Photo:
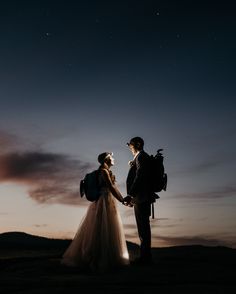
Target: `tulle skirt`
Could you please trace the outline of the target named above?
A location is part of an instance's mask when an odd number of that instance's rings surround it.
[[[80,225],[76,234],[72,242],[64,254],[61,262],[65,265],[70,266],[76,266],[82,269],[88,269],[97,272],[105,272],[113,268],[129,264],[129,257],[121,220],[120,215],[117,209],[116,201],[117,201],[107,189],[103,189],[100,198],[89,206],[86,214]]]

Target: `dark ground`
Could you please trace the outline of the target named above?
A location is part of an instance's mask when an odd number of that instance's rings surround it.
[[[110,273],[97,275],[79,272],[77,269],[71,269],[60,265],[60,256],[68,245],[68,241],[51,240],[30,236],[25,234],[12,238],[12,232],[11,235],[0,235],[0,294],[11,293],[46,293],[109,293],[215,293],[236,293],[236,250],[224,247],[182,246],[183,247],[153,248],[154,265],[150,266],[130,266]],[[131,260],[138,254],[138,248],[133,244],[128,244]],[[19,249],[14,248],[16,245]]]

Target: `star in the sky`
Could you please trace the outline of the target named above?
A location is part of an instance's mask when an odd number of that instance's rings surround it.
[[[48,32],[44,32],[46,33],[42,33],[44,34],[40,36],[42,37],[39,37],[43,40],[46,40],[50,38],[52,35],[52,33]]]

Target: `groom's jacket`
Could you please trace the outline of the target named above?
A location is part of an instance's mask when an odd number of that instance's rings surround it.
[[[150,158],[148,154],[144,151],[142,150],[131,163],[130,169],[127,178],[126,184],[127,190],[127,194],[133,197],[134,197],[135,204],[136,203],[141,203],[145,202],[150,201],[152,193],[150,189]]]

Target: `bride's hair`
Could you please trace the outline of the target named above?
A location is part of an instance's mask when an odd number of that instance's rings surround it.
[[[115,175],[114,176],[111,170],[109,170],[109,174],[112,182],[114,184],[116,180]]]
[[[114,154],[111,152],[105,152],[98,155],[98,162],[101,164],[103,164],[108,157],[109,159],[109,155],[113,156],[112,155]]]

